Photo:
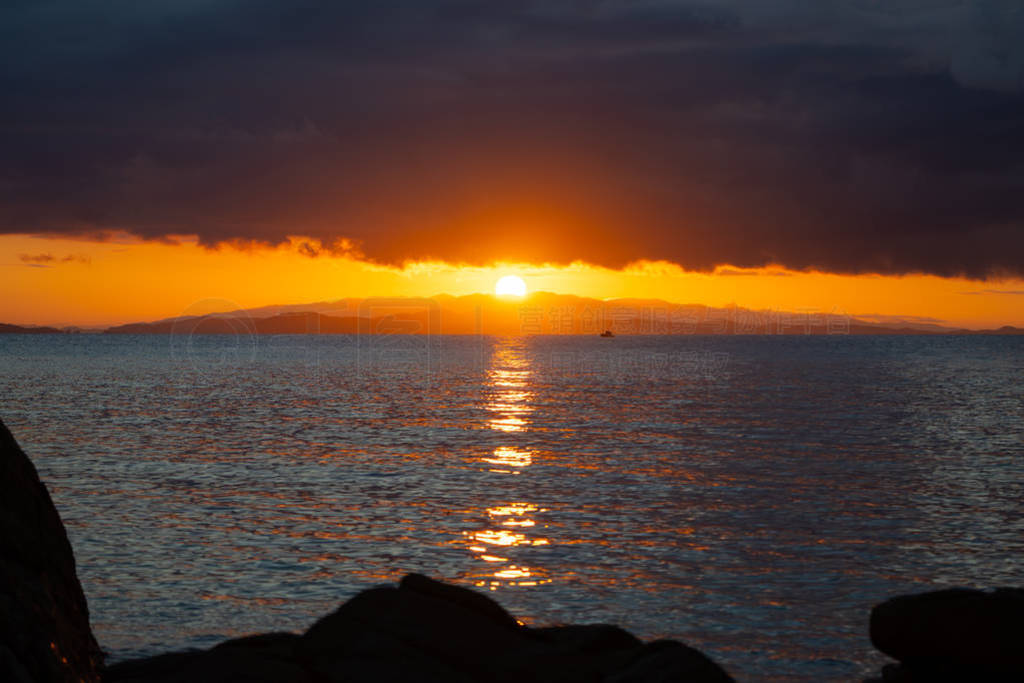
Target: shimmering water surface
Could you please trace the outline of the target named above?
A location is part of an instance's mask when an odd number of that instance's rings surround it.
[[[880,666],[866,635],[869,607],[890,595],[951,585],[1024,585],[1024,337],[643,337],[593,338],[101,336],[0,336],[0,415],[35,461],[68,527],[98,638],[113,659],[212,644],[228,636],[274,629],[302,629],[358,590],[415,571],[487,590],[527,623],[613,622],[647,638],[679,638],[711,654],[740,679],[854,680]]]

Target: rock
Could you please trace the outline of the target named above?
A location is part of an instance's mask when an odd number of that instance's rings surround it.
[[[397,680],[429,671],[431,675],[420,680],[512,680],[500,672],[517,670],[519,661],[506,662],[507,653],[524,648],[530,639],[526,632],[494,602],[493,609],[480,609],[477,600],[462,596],[452,599],[456,594],[436,587],[431,591],[421,591],[407,587],[424,581],[404,581],[400,588],[384,587],[364,591],[315,624],[304,636],[303,652],[316,663],[317,669],[331,674],[331,679],[344,680],[356,676],[349,666],[369,660],[388,665]],[[465,590],[452,586],[443,586],[460,593]]]
[[[870,620],[870,637],[876,648],[899,661],[900,665],[886,680],[928,681],[961,680],[1024,680],[1024,589],[1000,589],[990,592],[968,589],[950,589],[890,599],[874,608]]]
[[[103,656],[90,629],[87,603],[76,574],[73,553],[60,517],[34,467],[5,426],[0,421],[0,680],[42,683],[53,681],[98,681]]]
[[[405,576],[400,583],[399,588],[433,598],[474,611],[489,621],[515,631],[520,631],[520,623],[495,601],[483,594],[434,580],[419,574],[412,573]]]
[[[271,633],[225,641],[209,650],[175,653],[116,664],[107,669],[103,677],[104,682],[137,683],[149,681],[160,681],[164,683],[187,683],[207,681],[245,681],[255,683],[318,683],[321,679],[298,659],[296,651],[299,635],[287,633]]]
[[[653,678],[649,680],[710,681],[730,681],[728,675],[706,657],[681,645],[658,663],[648,659],[649,651],[638,639],[617,627],[606,625],[568,626],[533,629],[521,625],[496,602],[480,593],[413,574],[404,577],[398,588],[378,588],[360,594],[311,628],[304,637],[306,652],[319,663],[314,667],[319,673],[331,674],[331,680],[374,680],[378,664],[388,662],[393,680],[533,681],[566,683],[602,680],[619,671],[632,671],[645,660],[653,671],[687,672],[687,676]],[[324,664],[343,647],[348,655],[334,661],[339,668],[329,670]],[[353,659],[363,663],[358,672],[350,666]],[[648,680],[638,675],[621,680]]]
[[[656,641],[643,646],[629,665],[618,671],[612,673],[603,679],[607,683],[669,683],[679,681],[693,681],[727,683],[732,680],[722,669],[703,653],[676,641]]]
[[[275,680],[333,682],[457,683],[496,682],[580,683],[605,680],[623,683],[683,681],[724,683],[733,680],[719,667],[702,654],[679,643],[665,641],[646,645],[620,628],[606,625],[565,626],[534,629],[523,626],[488,596],[411,573],[397,587],[387,586],[365,590],[313,625],[302,637],[277,634],[230,641],[205,652],[181,653],[111,666],[105,680],[111,683],[208,683],[232,681],[270,682]]]
[[[631,634],[616,626],[601,624],[595,625],[568,625],[534,629],[537,634],[548,642],[573,651],[591,653],[603,652],[612,650],[633,649],[641,646],[642,642]]]

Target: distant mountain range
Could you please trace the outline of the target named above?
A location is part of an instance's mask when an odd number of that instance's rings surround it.
[[[64,333],[66,330],[50,327],[21,326],[10,324],[0,323],[0,334],[41,334]]]
[[[884,322],[864,320],[837,312],[752,310],[734,306],[722,308],[676,304],[650,299],[599,300],[537,291],[521,300],[478,294],[457,297],[443,295],[427,298],[352,298],[307,304],[271,306],[198,316],[188,316],[114,326],[100,332],[111,334],[456,334],[522,335],[539,334],[598,334],[608,329],[617,335],[642,334],[759,334],[766,335],[909,334],[1024,334],[1024,329],[1010,326],[987,330],[968,330],[918,320],[886,318]],[[82,332],[77,328],[28,327],[0,324],[0,333],[41,333]]]

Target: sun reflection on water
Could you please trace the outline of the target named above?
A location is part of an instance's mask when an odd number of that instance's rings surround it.
[[[531,376],[530,362],[520,341],[505,341],[495,350],[488,376],[487,389],[490,397],[485,407],[493,415],[488,422],[488,428],[504,432],[524,432],[528,425],[527,416],[534,410],[529,401],[533,396],[528,389]]]
[[[517,432],[524,431],[527,423],[523,419],[512,416],[492,419],[489,423],[490,428],[500,431],[509,432]]]
[[[491,469],[491,471],[506,473],[519,474],[521,468],[529,467],[532,463],[532,455],[530,451],[517,449],[513,447],[498,447],[493,452],[492,457],[485,457],[481,459],[485,462],[502,467],[513,468],[515,469]]]
[[[475,574],[474,585],[494,589],[503,586],[529,587],[551,582],[544,569],[520,563],[509,551],[550,544],[550,540],[535,533],[543,526],[538,524],[537,516],[548,511],[533,502],[513,501],[494,505],[485,509],[487,524],[485,528],[464,532],[464,540],[475,558],[487,565]],[[485,406],[490,416],[486,421],[486,428],[511,436],[528,432],[534,407],[530,404],[533,394],[529,388],[532,373],[524,342],[520,340],[506,340],[499,343],[493,355],[486,390],[489,398]],[[515,444],[497,446],[480,460],[488,465],[487,471],[501,475],[523,473],[534,464],[534,452]]]

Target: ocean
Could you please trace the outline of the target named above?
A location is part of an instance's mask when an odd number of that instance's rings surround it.
[[[678,638],[710,655],[740,680],[858,680],[885,663],[867,639],[870,607],[895,594],[956,586],[1024,586],[1024,337],[966,336],[548,336],[509,338],[461,336],[0,335],[0,415],[34,461],[67,526],[97,636],[110,661],[215,643],[227,637],[268,630],[301,630],[359,590],[416,571],[488,592],[526,624],[614,622],[643,638]]]

